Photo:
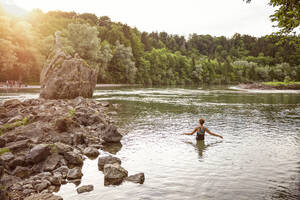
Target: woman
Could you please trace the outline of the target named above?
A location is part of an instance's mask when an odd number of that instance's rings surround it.
[[[192,135],[196,132],[197,132],[196,139],[199,140],[204,140],[205,132],[206,132],[211,135],[219,137],[223,139],[223,137],[222,136],[211,132],[205,127],[203,125],[205,121],[204,119],[200,118],[199,120],[200,126],[195,128],[193,131],[194,132],[189,133],[185,133],[182,135]]]

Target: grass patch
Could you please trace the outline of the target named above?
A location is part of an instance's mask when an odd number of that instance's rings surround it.
[[[52,153],[58,153],[58,150],[55,144],[49,144],[51,154]]]
[[[14,122],[15,123],[4,124],[2,128],[0,128],[0,135],[1,135],[7,131],[11,130],[17,127],[21,126],[25,125],[24,126],[28,125],[28,123],[30,123],[34,120],[28,120],[28,118],[26,117],[22,118],[24,119]]]
[[[10,152],[10,149],[6,148],[0,148],[0,155],[1,155],[6,152]]]
[[[70,109],[68,113],[70,115],[68,116],[72,118],[75,117],[76,112],[76,108],[72,108],[74,109]]]
[[[263,82],[262,84],[270,86],[288,86],[295,85],[300,86],[300,82]]]

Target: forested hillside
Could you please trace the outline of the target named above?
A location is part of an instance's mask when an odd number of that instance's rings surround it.
[[[93,14],[87,13],[80,14],[73,12],[52,11],[47,13],[35,9],[24,18],[18,18],[8,15],[0,7],[0,81],[13,80],[21,80],[25,82],[38,82],[41,69],[53,49],[55,41],[54,33],[59,30],[62,34],[62,42],[64,50],[72,55],[76,53],[92,66],[98,69],[98,83],[134,83],[148,85],[172,85],[211,84],[231,84],[243,82],[272,81],[300,81],[300,36],[284,36],[262,37],[258,38],[247,35],[241,35],[237,33],[231,38],[192,34],[188,38],[178,35],[171,35],[165,32],[155,32],[149,33],[140,31],[136,28],[117,22],[112,22],[108,16],[99,17]]]

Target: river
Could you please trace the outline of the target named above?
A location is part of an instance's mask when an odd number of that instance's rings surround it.
[[[70,183],[62,186],[58,194],[66,200],[123,199],[170,199],[174,200],[191,199],[228,199],[300,199],[300,91],[242,91],[226,87],[184,88],[153,88],[123,87],[109,88],[96,88],[93,99],[119,104],[118,115],[113,117],[120,128],[126,134],[121,141],[122,145],[107,147],[100,155],[112,154],[122,159],[122,165],[130,174],[145,172],[145,183],[141,185],[125,182],[119,186],[104,186],[103,173],[98,171],[97,159],[93,160],[86,159],[83,166],[83,175],[81,185],[94,184],[94,191],[82,194],[77,194],[75,185]],[[211,131],[222,135],[224,139],[206,135],[205,143],[197,143],[194,136],[181,135],[181,133],[190,132],[196,127],[200,116],[206,120],[205,124]],[[0,101],[9,98],[17,98],[22,99],[38,97],[38,89],[32,89],[15,92],[0,92]]]

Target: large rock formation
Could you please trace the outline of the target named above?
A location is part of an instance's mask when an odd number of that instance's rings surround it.
[[[93,96],[93,91],[95,88],[97,80],[97,73],[96,69],[91,68],[86,62],[77,55],[74,57],[65,54],[61,49],[59,44],[57,45],[52,57],[51,55],[45,64],[41,73],[40,80],[41,87],[40,96],[46,99],[71,99],[80,96],[89,98]],[[58,33],[56,42],[60,43]]]

